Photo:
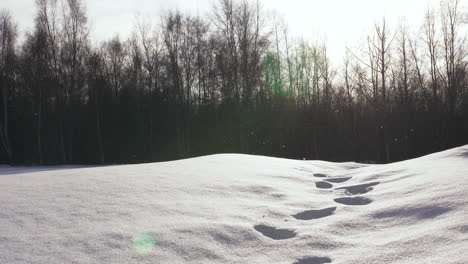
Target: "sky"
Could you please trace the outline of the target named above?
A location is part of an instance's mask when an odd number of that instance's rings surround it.
[[[292,36],[301,37],[307,40],[315,40],[326,41],[329,55],[333,63],[340,63],[346,51],[346,47],[355,48],[363,41],[373,28],[374,23],[380,22],[384,16],[394,31],[399,22],[405,18],[406,24],[414,31],[419,29],[424,17],[425,12],[428,7],[439,7],[439,0],[265,0],[261,1],[265,12],[269,15],[276,14],[283,16],[288,25],[288,29]],[[175,8],[193,13],[202,15],[210,11],[216,0],[85,0],[92,31],[93,39],[100,41],[109,39],[118,32],[123,37],[127,37],[132,32],[136,15],[158,18],[162,11]],[[0,9],[8,9],[14,16],[22,32],[31,29],[35,15],[34,0],[1,0]],[[468,6],[468,0],[461,0],[462,6]]]

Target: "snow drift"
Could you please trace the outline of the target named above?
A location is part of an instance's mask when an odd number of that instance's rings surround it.
[[[164,163],[100,167],[46,167],[24,168],[0,167],[0,263],[290,263],[300,264],[337,263],[468,263],[468,145],[417,159],[386,165],[367,165],[352,163],[331,163],[319,161],[299,161],[256,156],[224,154]]]

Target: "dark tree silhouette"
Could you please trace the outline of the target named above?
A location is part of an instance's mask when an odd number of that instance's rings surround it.
[[[348,49],[342,65],[333,68],[328,57],[326,45],[291,38],[285,24],[265,16],[259,1],[218,0],[207,16],[192,16],[176,10],[164,13],[156,22],[141,18],[137,19],[134,32],[128,39],[121,39],[117,34],[111,39],[95,45],[90,36],[86,8],[82,0],[36,0],[35,26],[21,42],[17,42],[17,29],[13,16],[6,11],[0,11],[0,162],[12,164],[88,164],[152,162],[218,153],[233,152],[303,159],[345,160],[383,162],[397,161],[468,143],[468,87],[466,41],[462,25],[462,7],[459,0],[442,0],[440,10],[428,10],[419,34],[411,34],[404,22],[400,27],[391,29],[385,21],[376,24],[363,50]]]

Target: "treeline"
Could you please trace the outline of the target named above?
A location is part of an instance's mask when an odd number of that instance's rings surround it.
[[[217,153],[244,153],[294,158],[388,162],[404,159],[468,143],[468,103],[467,46],[459,1],[442,1],[440,10],[429,10],[419,34],[411,34],[405,25],[391,30],[384,21],[377,23],[363,48],[348,51],[343,63],[338,67],[332,67],[327,54],[326,45],[291,39],[285,25],[265,16],[258,1],[219,0],[205,18],[170,10],[162,15],[156,24],[138,18],[133,34],[126,40],[115,37],[96,46],[91,39],[86,11],[82,0],[36,0],[35,28],[19,43],[18,30],[13,17],[6,11],[0,12],[0,86],[1,90],[0,145],[0,162],[14,164],[100,164],[161,161]]]

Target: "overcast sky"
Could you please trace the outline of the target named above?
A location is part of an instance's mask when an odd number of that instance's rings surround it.
[[[339,62],[344,54],[346,46],[356,47],[365,38],[373,26],[374,22],[380,21],[384,15],[391,25],[395,26],[404,16],[408,25],[415,30],[419,29],[425,13],[428,7],[439,7],[439,0],[261,0],[265,11],[271,14],[273,10],[284,17],[288,24],[290,32],[296,36],[302,36],[307,39],[326,39],[329,53],[335,63]],[[173,8],[178,8],[183,11],[189,11],[195,14],[203,14],[211,9],[214,0],[85,0],[87,6],[88,14],[94,39],[101,40],[109,39],[117,32],[124,37],[128,36],[133,27],[136,14],[158,17],[161,11]],[[34,0],[1,0],[0,7],[10,10],[19,24],[21,31],[31,29],[35,12],[34,7]],[[467,7],[468,0],[462,0],[462,5]]]

